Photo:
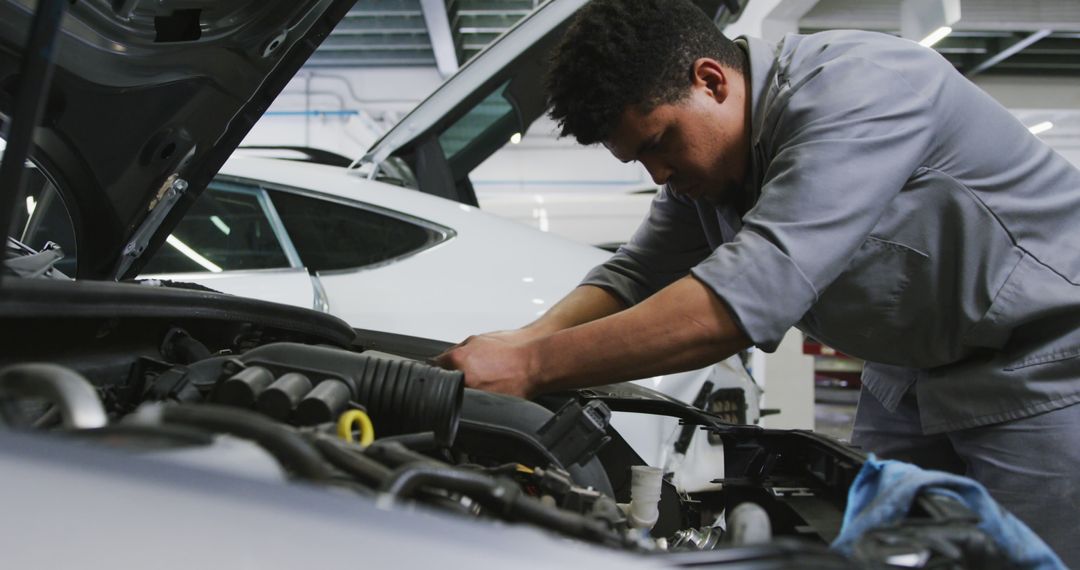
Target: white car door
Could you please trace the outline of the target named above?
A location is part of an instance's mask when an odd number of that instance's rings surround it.
[[[209,186],[144,268],[140,277],[198,284],[217,291],[302,307],[326,311],[326,302],[317,283],[302,265],[284,230],[276,210],[263,189],[246,183],[218,179]]]

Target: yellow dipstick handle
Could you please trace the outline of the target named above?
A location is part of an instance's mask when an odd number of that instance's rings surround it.
[[[337,425],[338,436],[349,442],[354,442],[353,433],[354,424],[359,424],[360,435],[359,444],[365,447],[369,445],[374,441],[375,437],[373,425],[370,418],[364,411],[358,410],[351,410],[342,414],[339,418]]]

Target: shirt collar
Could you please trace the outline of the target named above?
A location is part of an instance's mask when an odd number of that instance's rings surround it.
[[[767,84],[775,63],[777,51],[777,45],[758,38],[746,36],[741,36],[733,40],[747,55],[751,89],[751,142],[756,145],[760,139],[764,112],[763,107]]]
[[[747,56],[750,88],[750,117],[751,131],[749,155],[750,162],[747,183],[737,204],[732,204],[741,215],[751,209],[758,199],[766,165],[761,154],[760,143],[768,94],[767,87],[774,69],[777,51],[777,45],[758,38],[743,36],[734,40],[737,46],[744,50]]]

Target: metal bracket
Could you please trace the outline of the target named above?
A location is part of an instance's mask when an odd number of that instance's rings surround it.
[[[174,173],[167,178],[157,193],[155,198],[149,206],[149,212],[129,243],[125,246],[117,268],[114,272],[113,279],[120,279],[145,250],[149,242],[188,186],[188,182],[180,178],[178,174]]]

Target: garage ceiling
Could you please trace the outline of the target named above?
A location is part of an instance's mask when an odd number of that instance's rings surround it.
[[[382,66],[437,66],[439,58],[452,58],[454,67],[466,61],[540,4],[540,0],[360,0],[309,61],[308,66],[363,67]]]
[[[945,56],[962,72],[970,76],[981,73],[1059,75],[1080,75],[1080,3],[1076,0],[961,0],[961,20],[953,25],[954,33],[933,47]],[[900,0],[820,0],[799,21],[800,32],[811,32],[829,29],[853,28],[900,34]]]
[[[448,74],[535,8],[541,0],[361,0],[354,7],[314,55],[308,65],[315,67],[387,67],[436,66]],[[953,34],[934,47],[968,75],[983,73],[1080,76],[1080,3],[1076,0],[962,0],[962,17]],[[842,28],[858,28],[899,34],[900,0],[820,0],[798,23],[802,32]],[[722,3],[712,0],[699,2],[714,14]]]

